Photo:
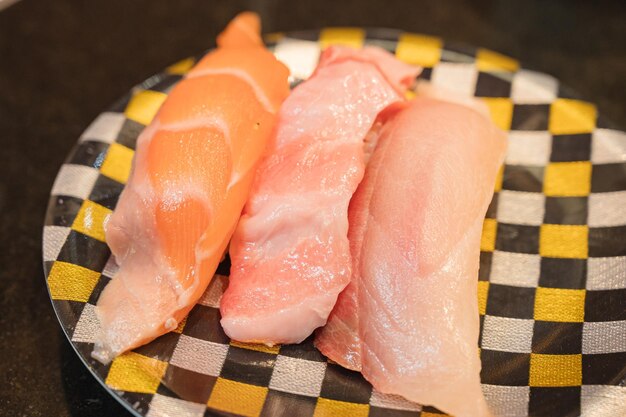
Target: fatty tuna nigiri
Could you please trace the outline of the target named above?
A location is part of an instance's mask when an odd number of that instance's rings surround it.
[[[379,111],[392,103],[403,99],[403,93],[414,80],[419,70],[398,61],[386,51],[373,47],[356,50],[339,47],[331,47],[323,52],[318,66],[312,77],[295,88],[282,106],[275,134],[266,157],[259,167],[251,193],[230,246],[231,270],[229,286],[221,299],[222,327],[231,338],[242,341],[271,344],[300,342],[325,323],[340,291],[350,282],[351,260],[347,235],[348,226],[347,211],[349,201],[362,177],[365,165],[364,139]]]
[[[226,248],[246,200],[257,164],[273,129],[278,108],[289,92],[287,70],[262,44],[258,15],[243,12],[233,20],[217,40],[218,48],[204,57],[172,91],[151,123],[139,137],[131,176],[112,215],[105,226],[107,242],[120,266],[119,271],[101,294],[96,309],[101,329],[93,354],[96,359],[107,362],[118,354],[143,344],[177,327],[207,287]]]
[[[378,391],[400,395],[414,402],[434,406],[457,417],[490,415],[480,385],[480,360],[478,354],[479,317],[477,301],[477,282],[481,233],[484,216],[491,199],[497,171],[503,159],[506,146],[505,135],[484,115],[466,106],[429,98],[419,98],[411,102],[392,105],[381,114],[379,121],[383,122],[377,145],[363,179],[350,204],[349,210],[351,247],[354,261],[351,283],[340,296],[327,325],[317,334],[316,345],[325,355],[344,366],[361,371]]]

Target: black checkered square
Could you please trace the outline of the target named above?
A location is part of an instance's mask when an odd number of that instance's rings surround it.
[[[581,389],[578,385],[573,387],[531,387],[530,391],[529,416],[535,417],[570,416],[580,416],[580,393]]]
[[[543,186],[544,168],[535,166],[505,165],[503,175],[503,179],[502,188],[506,190],[528,192],[543,192]]]
[[[371,385],[364,380],[359,373],[349,370],[337,365],[329,363],[323,381],[320,397],[347,402],[367,404],[370,398],[372,389]]]
[[[551,288],[584,289],[586,285],[587,267],[587,259],[551,258],[543,257],[541,260],[541,269],[539,283],[539,287]]]
[[[498,223],[496,238],[496,249],[506,252],[524,253],[533,254],[539,253],[539,227],[535,226],[522,225],[503,223]]]
[[[103,175],[99,175],[97,180],[91,193],[89,196],[89,200],[101,205],[111,210],[115,208],[120,195],[124,187],[124,185]]]
[[[511,77],[510,73],[503,72],[501,73],[492,73],[480,72],[477,79],[475,95],[477,97],[509,97],[511,90]]]
[[[535,288],[516,287],[507,285],[503,285],[491,283],[489,287],[489,295],[486,308],[486,314],[494,316],[527,319],[532,319],[533,317],[535,298]]]
[[[268,386],[271,378],[273,366],[277,355],[230,346],[229,350],[221,371],[220,376],[227,379],[261,386]]]
[[[534,325],[532,348],[532,353],[561,355],[578,354],[582,353],[582,341],[583,323],[552,322],[542,321],[536,321]]]
[[[303,396],[269,389],[261,414],[261,417],[289,417],[301,415],[304,416],[313,416],[317,399],[312,397]]]
[[[186,323],[182,333],[188,336],[207,341],[220,344],[228,344],[230,340],[223,330],[220,324],[220,319],[221,317],[218,309],[197,304],[191,311],[187,317]]]
[[[591,154],[591,134],[574,134],[570,135],[553,135],[552,145],[551,162],[586,161],[590,160]]]
[[[513,109],[513,113],[511,125],[511,130],[538,131],[544,131],[548,130],[548,123],[550,111],[549,105],[539,104],[516,104]]]
[[[544,224],[562,224],[583,225],[587,223],[588,213],[588,197],[546,197],[545,204],[545,211]]]
[[[73,230],[71,230],[67,238],[58,255],[57,260],[72,263],[94,271],[101,271],[105,265],[110,256],[110,251],[106,243],[100,241]]]

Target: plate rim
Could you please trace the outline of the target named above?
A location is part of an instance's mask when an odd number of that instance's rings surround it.
[[[48,275],[50,271],[44,254],[46,243],[44,230],[47,225],[47,220],[54,207],[56,207],[52,187],[48,193],[48,201],[44,216],[42,231],[42,257],[43,277],[50,302],[59,326],[60,326],[67,341],[82,363],[108,394],[112,396],[129,412],[134,416],[139,417],[146,416],[137,410],[116,390],[107,385],[104,379],[94,370],[85,357],[77,348],[70,335],[69,330],[61,316],[62,312],[56,307],[48,282]],[[315,29],[307,29],[267,33],[263,37],[268,48],[273,48],[275,42],[267,40],[270,38],[281,34],[283,38],[290,38],[290,35],[312,34],[319,35],[323,29],[360,29],[366,31],[365,41],[377,40],[387,41],[376,37],[381,33],[387,33],[397,39],[400,34],[436,36],[420,32],[405,31],[401,29],[384,27],[354,26],[334,26]],[[110,105],[97,113],[90,123],[82,129],[81,134],[103,113],[108,111],[127,98],[138,88],[145,89],[151,88],[170,75],[165,72],[166,67],[151,75],[129,88],[122,96],[118,98]],[[524,66],[520,63],[518,70],[506,72],[515,73],[522,69],[548,75],[559,82],[559,86],[566,89],[573,99],[586,101],[596,106],[595,102],[587,100],[574,89],[561,82],[558,77],[544,71],[537,71]],[[61,169],[72,157],[76,148],[80,142],[80,136],[74,142],[55,175],[55,182]],[[477,51],[481,47],[460,41],[449,41],[444,37],[435,36],[451,45],[465,46]],[[610,119],[608,120],[598,108],[598,117],[602,116],[604,123],[609,124],[607,128],[622,131],[624,130]],[[189,57],[182,58],[170,65],[174,64],[186,59],[195,58],[195,64],[198,58],[203,56],[213,48],[209,48],[199,54]],[[204,414],[219,415],[217,410],[207,407]],[[293,40],[303,40],[294,36]],[[626,374],[621,382],[626,382]],[[498,53],[498,50],[486,49]],[[446,49],[444,44],[442,50]]]

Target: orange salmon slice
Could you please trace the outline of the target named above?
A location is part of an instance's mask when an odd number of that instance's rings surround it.
[[[218,48],[204,57],[171,92],[154,119],[139,136],[131,175],[114,212],[105,224],[106,240],[121,268],[101,293],[96,309],[100,330],[92,356],[105,363],[121,353],[144,344],[177,327],[206,289],[228,244],[248,195],[255,170],[275,124],[277,109],[289,93],[288,70],[263,45],[260,36],[260,23],[257,15],[247,12],[237,16],[218,38]]]

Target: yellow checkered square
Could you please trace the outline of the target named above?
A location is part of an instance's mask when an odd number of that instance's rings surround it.
[[[331,45],[340,45],[355,48],[359,48],[363,46],[365,37],[365,32],[363,29],[355,28],[329,28],[321,30],[319,41],[322,48],[323,49]]]
[[[516,60],[507,56],[485,49],[480,48],[477,52],[476,61],[477,68],[481,71],[507,71],[514,72],[519,69],[519,62]]]
[[[502,165],[497,172],[494,187],[494,192],[498,192],[502,190],[503,176],[504,169],[504,165]]]
[[[554,288],[548,288],[538,287],[536,291],[535,300],[534,319],[541,321],[564,322],[584,322],[585,297],[585,290]]]
[[[87,302],[101,274],[91,270],[80,266],[60,261],[56,261],[53,265],[48,276],[48,284],[51,298],[55,300],[68,300],[82,302]]]
[[[410,64],[426,67],[432,67],[440,62],[443,43],[440,38],[428,36],[405,33],[400,35],[396,49],[396,54],[397,58]]]
[[[183,331],[186,324],[187,318],[187,316],[185,316],[178,324],[177,328],[172,331],[176,333],[182,334]]]
[[[251,385],[225,379],[218,378],[207,404],[211,408],[248,417],[256,417],[260,414],[268,392],[268,388]]]
[[[509,98],[482,98],[483,101],[489,109],[492,121],[501,129],[507,131],[510,129],[511,125],[513,110],[513,101]]]
[[[245,343],[232,340],[229,345],[244,349],[267,353],[272,354],[278,354],[280,347],[279,345],[271,346],[271,347],[264,344]]]
[[[486,308],[488,296],[489,284],[491,284],[487,281],[478,281],[478,301],[479,315],[486,315]]]
[[[569,225],[543,224],[540,229],[539,251],[541,256],[545,257],[562,258],[574,258],[585,259],[588,255],[588,225]]]
[[[121,390],[131,392],[154,394],[158,387],[167,367],[167,363],[156,359],[150,358],[133,352],[129,352],[117,357],[113,362],[105,382],[110,387],[117,390]]]
[[[195,60],[192,58],[188,58],[177,62],[170,66],[166,68],[166,72],[171,74],[182,75],[186,74],[193,66],[195,64]]]
[[[131,169],[134,151],[122,145],[116,143],[112,143],[109,148],[100,170],[102,174],[123,184],[127,182]]]
[[[596,122],[597,112],[596,108],[593,104],[577,100],[567,99],[557,99],[552,102],[550,110],[549,131],[553,134],[572,134],[589,133],[593,132]]]
[[[72,229],[98,240],[105,242],[104,223],[106,219],[112,212],[112,210],[86,199],[82,204],[80,209],[72,225]]]
[[[167,97],[166,93],[148,90],[144,90],[135,94],[130,100],[124,112],[125,116],[129,119],[145,125],[148,125],[152,120]]]
[[[493,252],[495,248],[496,235],[497,231],[497,221],[494,219],[485,218],[483,225],[481,240],[481,251],[488,252]]]
[[[276,43],[283,39],[286,35],[282,32],[275,32],[264,35],[264,41],[267,43]]]
[[[322,398],[318,398],[313,417],[367,417],[369,413],[369,404],[364,404],[352,403]]]
[[[546,166],[544,177],[544,192],[547,196],[562,197],[567,197],[586,196],[590,193],[591,185],[591,180],[592,164],[586,160],[582,162],[567,162],[551,163]]]
[[[582,384],[582,354],[566,355],[531,354],[530,365],[530,374],[529,385],[536,387],[551,387],[578,386]]]

